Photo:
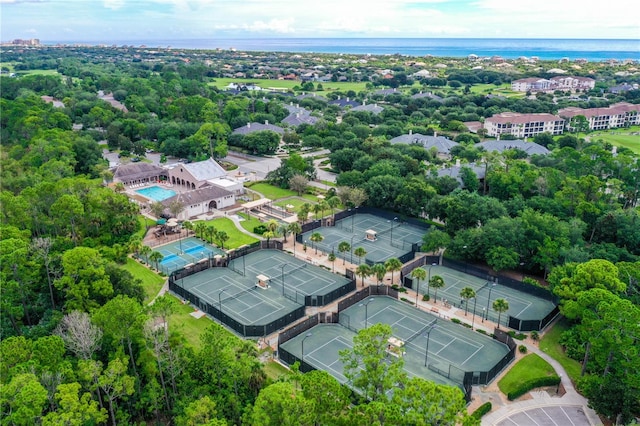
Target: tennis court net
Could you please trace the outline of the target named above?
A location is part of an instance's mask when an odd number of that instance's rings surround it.
[[[424,333],[425,331],[431,327],[435,326],[437,319],[435,319],[435,320],[425,326],[405,340],[405,344],[412,341],[420,335]]]
[[[229,270],[230,269],[239,274],[243,276],[245,276],[245,272],[242,270],[236,268],[235,265],[236,261],[234,260],[228,263]]]

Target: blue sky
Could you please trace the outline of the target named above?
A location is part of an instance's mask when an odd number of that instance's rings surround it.
[[[617,38],[640,39],[640,0],[617,0],[609,4],[580,0],[210,0],[0,0],[0,40],[6,41],[16,38],[38,38],[42,41],[111,41],[210,38],[309,37],[458,37],[481,38]]]

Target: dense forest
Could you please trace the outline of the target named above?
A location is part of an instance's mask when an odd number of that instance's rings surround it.
[[[547,283],[560,300],[562,313],[573,325],[563,338],[568,355],[583,363],[583,377],[577,385],[600,414],[626,422],[640,412],[640,157],[628,148],[611,146],[586,134],[538,135],[533,141],[550,149],[550,155],[529,157],[521,151],[489,152],[474,147],[483,136],[467,132],[463,122],[480,120],[502,111],[553,113],[566,106],[601,107],[620,101],[640,102],[636,92],[603,95],[601,90],[619,82],[613,67],[597,67],[597,88],[574,99],[561,93],[537,95],[533,98],[489,96],[469,91],[475,84],[500,84],[533,74],[525,67],[515,71],[475,70],[458,60],[428,79],[413,80],[414,65],[406,65],[393,56],[365,66],[335,65],[331,73],[348,81],[366,81],[363,91],[333,91],[313,97],[293,95],[321,89],[321,84],[302,84],[292,93],[263,94],[222,90],[215,82],[227,72],[285,72],[313,66],[313,59],[264,54],[242,55],[229,52],[176,51],[156,52],[131,48],[43,48],[3,52],[3,60],[24,74],[0,77],[1,202],[0,297],[0,414],[3,424],[142,424],[213,425],[236,424],[400,424],[409,417],[412,424],[473,424],[475,420],[465,415],[463,396],[458,390],[403,376],[391,367],[385,377],[368,376],[382,391],[363,400],[323,372],[299,373],[295,371],[275,382],[267,378],[254,342],[241,340],[213,323],[196,349],[167,325],[177,302],[168,295],[145,307],[142,285],[121,266],[136,249],[142,232],[137,207],[125,196],[103,185],[113,177],[101,152],[104,146],[124,157],[143,158],[147,150],[190,160],[225,157],[229,148],[262,155],[276,151],[280,136],[268,131],[242,136],[231,132],[251,122],[279,124],[289,114],[286,105],[297,104],[319,119],[315,125],[286,126],[282,138],[289,150],[328,148],[327,167],[337,173],[337,192],[345,205],[369,205],[432,221],[438,228],[424,236],[424,251],[446,249],[446,256],[488,265],[496,271],[518,270],[540,278],[530,284]],[[409,132],[447,136],[460,143],[446,160],[419,146],[389,143],[389,139]],[[267,178],[274,184],[288,188],[294,175],[315,176],[308,162],[286,161]],[[384,106],[381,114],[346,110],[326,102],[342,96]],[[353,356],[390,331],[373,327],[360,334]],[[436,173],[459,161],[462,181]],[[381,96],[373,94],[381,87],[406,87],[405,91]],[[375,73],[376,66],[395,70],[394,79],[383,79]],[[422,89],[435,92],[440,99],[411,97]],[[99,95],[110,93],[127,108],[117,108]],[[62,101],[61,108],[43,100],[44,95]],[[485,171],[483,180],[472,171],[472,163]],[[354,388],[360,391],[373,385],[370,381]],[[395,387],[392,397],[383,391]]]

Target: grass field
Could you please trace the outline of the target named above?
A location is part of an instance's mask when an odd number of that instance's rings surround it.
[[[238,215],[244,219],[244,220],[240,222],[240,225],[246,230],[253,233],[253,229],[258,226],[262,224],[262,222],[256,218],[250,216],[244,213],[238,213]]]
[[[520,387],[520,383],[541,377],[551,376],[555,375],[555,371],[552,366],[536,354],[529,354],[516,363],[505,375],[498,383],[498,386],[502,392],[506,395]]]
[[[266,183],[260,182],[250,186],[249,188],[260,193],[265,197],[274,200],[287,197],[297,196],[296,192],[286,189],[280,188]],[[310,202],[314,203],[318,202],[318,198],[316,196],[309,194],[303,194],[301,197],[306,199]]]
[[[15,73],[18,75],[56,75],[56,76],[60,75],[57,70],[26,70],[22,71],[16,71]]]
[[[575,383],[580,376],[581,364],[577,361],[566,356],[564,352],[563,346],[559,343],[562,333],[568,329],[569,327],[565,321],[562,320],[555,323],[551,329],[547,331],[541,340],[539,346],[541,350],[549,355],[561,364],[571,379]]]
[[[224,249],[233,249],[247,244],[251,244],[259,240],[258,239],[245,234],[239,230],[237,228],[235,224],[231,219],[225,218],[219,218],[205,222],[206,225],[213,225],[217,230],[226,232],[230,238],[225,244]]]
[[[200,335],[212,324],[212,320],[205,316],[197,319],[190,315],[195,310],[192,306],[178,302],[176,304],[175,313],[169,317],[169,327],[172,332],[176,332],[183,336],[187,343],[196,348],[200,348],[201,346]]]
[[[289,370],[285,367],[277,362],[273,361],[270,361],[264,364],[264,369],[267,377],[275,381],[280,378],[289,374]]]
[[[159,275],[135,260],[129,257],[126,264],[122,266],[123,269],[131,273],[136,278],[141,280],[145,295],[145,304],[155,297],[161,289],[165,281],[165,278]]]
[[[604,131],[599,131],[587,134],[590,140],[595,141],[600,139],[613,145],[628,148],[637,154],[640,154],[640,126],[633,126],[627,129],[616,129]],[[635,135],[631,133],[636,133]]]
[[[253,83],[264,89],[282,89],[292,90],[296,86],[300,86],[303,82],[291,80],[263,79],[247,78],[243,79],[229,78],[216,78],[215,80],[209,83],[209,85],[218,87],[219,89],[223,89],[231,83]],[[350,90],[357,92],[362,91],[366,89],[366,82],[321,82],[324,90],[315,92],[318,96],[326,96],[327,92],[336,91],[346,92]]]

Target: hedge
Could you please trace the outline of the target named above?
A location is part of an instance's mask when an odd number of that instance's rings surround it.
[[[480,420],[485,414],[489,413],[492,409],[492,403],[490,402],[486,402],[476,409],[470,416],[474,418]]]
[[[513,400],[523,395],[532,389],[540,387],[547,386],[559,385],[561,380],[559,376],[555,375],[553,376],[541,377],[520,383],[519,387],[511,392],[508,393],[507,396],[509,400]]]

